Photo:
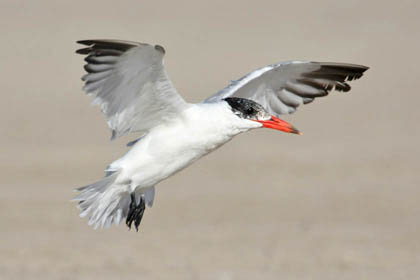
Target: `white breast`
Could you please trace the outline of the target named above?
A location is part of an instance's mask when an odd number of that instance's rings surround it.
[[[130,151],[119,160],[111,164],[111,168],[122,169],[121,175],[119,176],[118,181],[125,182],[130,181],[133,189],[140,187],[149,187],[154,185],[186,167],[198,159],[219,147],[229,141],[233,136],[246,131],[252,128],[261,127],[259,123],[243,120],[233,114],[227,103],[223,102],[192,105],[186,110],[180,118],[154,128],[150,132],[134,145]]]

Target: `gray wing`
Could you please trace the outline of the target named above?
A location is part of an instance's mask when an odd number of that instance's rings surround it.
[[[84,90],[90,95],[94,96],[93,103],[100,105],[109,126],[112,131],[112,139],[132,131],[145,131],[174,117],[187,107],[187,104],[177,92],[166,74],[163,64],[164,48],[158,45],[154,46],[135,42],[111,40],[84,40],[77,43],[89,46],[75,51],[80,54],[87,55],[85,59],[87,63],[84,67],[87,73],[82,78],[85,83]]]
[[[359,65],[339,63],[307,62],[298,61],[292,61],[278,63],[261,68],[250,73],[238,80],[233,82],[228,86],[214,95],[206,99],[204,102],[216,102],[228,97],[238,97],[250,99],[260,104],[270,113],[274,115],[287,114],[295,112],[298,106],[312,102],[317,97],[326,96],[331,90],[335,89],[339,91],[349,91],[350,87],[347,82],[361,77],[368,67]]]

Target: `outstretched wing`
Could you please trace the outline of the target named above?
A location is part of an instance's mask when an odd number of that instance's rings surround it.
[[[154,46],[135,42],[111,40],[84,40],[77,43],[88,46],[75,51],[80,54],[87,55],[85,59],[87,63],[84,67],[87,73],[82,78],[85,83],[84,90],[90,95],[94,96],[93,104],[99,104],[106,118],[108,125],[112,131],[112,139],[132,131],[144,131],[170,119],[186,108],[187,104],[177,92],[166,74],[163,64],[164,48],[158,45]]]
[[[250,99],[260,104],[270,113],[274,115],[287,114],[295,112],[298,106],[312,102],[317,97],[326,96],[331,90],[335,89],[339,91],[349,91],[350,87],[347,82],[361,77],[368,67],[359,65],[339,63],[305,62],[298,61],[292,61],[288,62],[282,62],[261,68],[250,73],[238,80],[233,82],[227,87],[204,101],[205,102],[216,102],[228,97],[238,97]]]

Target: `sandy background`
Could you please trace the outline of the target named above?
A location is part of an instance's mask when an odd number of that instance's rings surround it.
[[[4,1],[0,3],[1,156],[0,167],[0,279],[363,279],[418,279],[420,271],[420,230],[419,127],[420,77],[419,58],[420,36],[419,1],[413,1],[322,1],[155,1],[149,4],[142,1]],[[147,210],[139,233],[129,232],[125,226],[104,231],[93,231],[71,202],[72,189],[100,179],[106,165],[126,151],[125,143],[132,139],[134,135],[109,143],[110,134],[98,109],[89,106],[89,100],[81,90],[82,58],[74,53],[77,39],[115,38],[162,44],[167,49],[166,64],[170,77],[188,101],[197,102],[253,69],[281,60],[302,59],[358,63],[372,67],[362,79],[352,83],[353,89],[349,94],[338,93],[301,108],[296,114],[284,118],[304,132],[303,136],[288,135],[266,130],[255,131],[241,136],[186,170],[159,185],[154,207]]]

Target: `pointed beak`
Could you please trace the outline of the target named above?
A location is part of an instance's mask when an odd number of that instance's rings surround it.
[[[302,135],[302,133],[290,124],[274,116],[271,116],[271,119],[262,121],[263,120],[253,120],[260,123],[264,126],[262,127],[269,128],[279,130],[284,132],[298,134],[298,135]]]

